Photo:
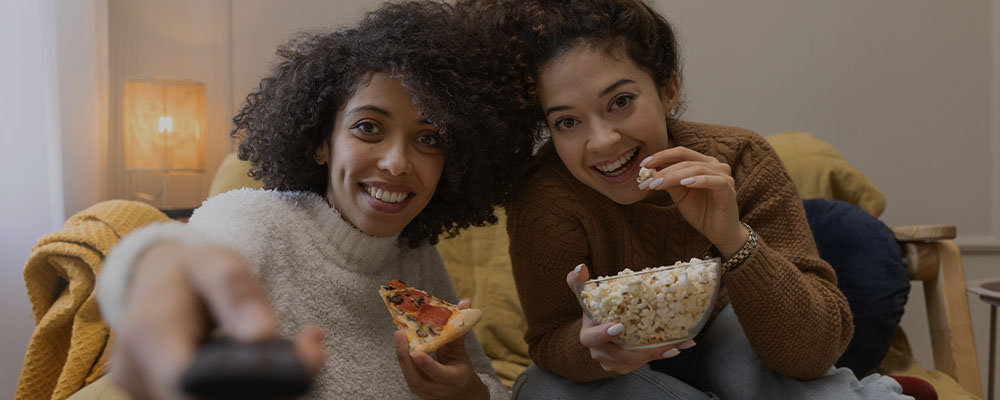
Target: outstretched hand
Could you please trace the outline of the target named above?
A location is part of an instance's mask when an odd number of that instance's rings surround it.
[[[187,397],[180,389],[180,376],[192,363],[198,347],[214,328],[236,341],[253,342],[274,337],[277,333],[277,319],[264,291],[241,256],[223,247],[213,246],[192,247],[170,242],[154,245],[137,261],[122,324],[117,331],[110,373],[113,381],[125,389],[133,398],[182,399]],[[295,339],[295,347],[309,372],[315,375],[324,363],[323,333],[319,328],[311,327],[303,330]]]

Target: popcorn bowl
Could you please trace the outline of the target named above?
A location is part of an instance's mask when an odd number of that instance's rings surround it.
[[[613,342],[626,349],[650,348],[682,342],[694,338],[704,326],[711,313],[719,291],[721,275],[719,258],[703,259],[692,258],[689,262],[679,262],[673,265],[649,268],[634,272],[626,269],[613,276],[603,277],[573,284],[573,290],[585,314],[596,323],[617,322],[624,324],[624,331]]]

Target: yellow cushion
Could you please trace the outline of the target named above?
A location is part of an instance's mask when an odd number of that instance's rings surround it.
[[[112,383],[107,375],[105,375],[90,384],[85,386],[69,397],[67,400],[130,400],[130,397],[123,390]]]
[[[846,162],[840,154],[830,145],[804,132],[792,131],[783,131],[766,138],[785,165],[797,187],[801,198],[818,198],[843,200],[856,205],[876,217],[883,213],[886,203],[885,196],[859,171]]]
[[[514,380],[530,363],[527,346],[523,339],[526,326],[512,276],[508,250],[509,244],[506,232],[506,217],[501,208],[496,208],[496,213],[500,223],[491,226],[468,229],[455,238],[442,240],[437,246],[460,298],[469,297],[472,301],[472,306],[483,310],[483,318],[474,330],[486,353],[493,361],[493,366],[501,380],[507,387],[512,387]]]
[[[210,186],[209,197],[232,190],[243,188],[259,188],[263,187],[263,183],[248,176],[248,171],[250,166],[249,162],[245,161],[239,160],[236,153],[230,153],[223,161],[215,175]]]

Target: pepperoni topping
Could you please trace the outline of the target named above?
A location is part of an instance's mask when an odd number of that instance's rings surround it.
[[[417,317],[418,321],[436,327],[443,327],[445,324],[453,313],[449,308],[434,306],[426,303],[423,307],[420,307]]]
[[[403,302],[399,304],[399,308],[408,311],[416,311],[420,309],[420,306],[414,303],[415,298],[411,297],[406,297],[408,298],[403,299]]]
[[[407,286],[404,281],[397,280],[393,280],[389,282],[388,281],[388,285],[396,289],[402,289],[407,287]]]

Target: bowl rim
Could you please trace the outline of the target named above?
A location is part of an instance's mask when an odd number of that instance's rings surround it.
[[[631,278],[657,272],[668,271],[674,269],[685,268],[693,266],[690,261],[685,261],[680,264],[663,265],[658,267],[653,267],[647,270],[632,271],[634,272],[629,275],[614,275],[596,278],[580,282],[573,282],[574,289],[576,289],[579,293],[579,289],[591,283],[596,284],[607,281],[624,278]],[[717,269],[721,267],[721,257],[710,257],[712,258],[697,259],[703,261],[709,261],[714,262],[713,267]],[[624,270],[623,268],[619,273]]]

